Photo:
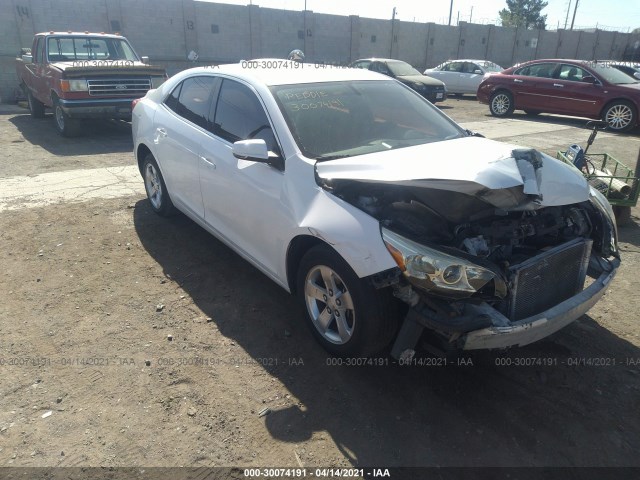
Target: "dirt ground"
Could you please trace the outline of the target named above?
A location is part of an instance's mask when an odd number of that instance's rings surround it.
[[[315,342],[302,321],[302,311],[295,299],[183,215],[165,219],[155,215],[142,195],[0,211],[0,466],[244,466],[310,467],[415,466],[640,466],[640,339],[639,316],[640,227],[636,208],[632,225],[620,229],[623,264],[609,292],[589,314],[545,340],[524,348],[466,355],[458,362],[402,367],[383,357],[380,366],[338,366]],[[23,109],[4,107],[0,114],[0,180],[17,175],[132,164],[130,129],[127,123],[94,122],[80,138],[65,140],[56,136],[51,118],[32,120]],[[510,138],[549,152],[588,137],[578,126],[585,122],[544,115],[530,121],[554,125],[553,131]],[[469,99],[450,99],[442,109],[460,122],[493,122],[484,107]],[[602,145],[633,165],[640,143],[638,131],[628,135],[604,135]]]

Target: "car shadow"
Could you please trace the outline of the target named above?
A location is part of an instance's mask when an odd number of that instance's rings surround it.
[[[640,218],[631,216],[631,219],[622,226],[618,226],[618,230],[619,242],[631,244],[637,247],[640,247]],[[632,208],[632,213],[634,210]]]
[[[42,148],[55,155],[64,156],[87,155],[110,153],[129,152],[133,151],[133,145],[131,133],[131,123],[118,120],[82,119],[82,127],[77,137],[66,138],[59,135],[54,125],[53,115],[48,111],[44,118],[32,118],[29,113],[14,115],[9,119],[27,141]]]
[[[134,225],[142,245],[169,277],[179,284],[204,314],[211,318],[222,335],[232,340],[254,359],[279,358],[278,365],[263,365],[267,372],[281,382],[299,404],[274,410],[264,418],[264,426],[272,438],[293,444],[311,439],[317,432],[326,432],[347,460],[354,466],[519,466],[640,465],[640,419],[636,412],[640,378],[638,366],[629,365],[629,359],[640,361],[640,349],[606,329],[588,315],[544,341],[508,351],[474,353],[446,362],[421,354],[422,364],[401,367],[382,357],[376,361],[381,365],[350,366],[329,356],[316,344],[303,321],[303,309],[292,297],[255,268],[183,215],[163,219],[153,213],[146,199],[134,204]],[[197,324],[203,339],[212,324]]]

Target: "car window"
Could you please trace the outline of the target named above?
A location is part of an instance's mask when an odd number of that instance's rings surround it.
[[[308,84],[273,86],[271,89],[295,140],[304,155],[320,161],[353,156],[445,140],[465,136],[464,132],[436,108],[409,88],[393,80],[372,81],[342,81]]]
[[[134,61],[139,60],[125,39],[109,38],[79,37],[60,37],[54,36],[47,39],[49,62],[71,61],[86,60],[84,61],[97,60],[124,60]]]
[[[463,67],[463,62],[451,62],[443,67],[443,71],[457,72],[461,72]]]
[[[204,128],[209,128],[209,112],[213,86],[216,79],[210,76],[199,76],[189,78],[185,80],[172,91],[165,101],[166,105],[179,115],[195,124]]]
[[[482,70],[479,66],[474,63],[469,62],[465,62],[463,68],[462,72],[465,73],[473,73],[477,70]]]
[[[365,69],[369,69],[369,67],[371,63],[371,61],[361,61],[353,64],[353,67],[356,68]]]
[[[392,76],[392,74],[388,67],[383,63],[381,62],[372,62],[369,68],[371,70],[388,76]]]
[[[554,71],[556,70],[558,64],[552,63],[540,63],[526,66],[515,71],[513,75],[518,75],[534,77],[543,78],[553,78]]]
[[[562,64],[558,73],[558,78],[562,80],[573,81],[581,81],[586,76],[591,76],[591,74],[579,67],[572,65]]]
[[[225,79],[222,84],[217,102],[213,133],[230,142],[249,139],[264,139],[270,152],[281,154],[270,123],[262,105],[255,93],[248,87],[236,81]]]
[[[589,66],[592,70],[596,71],[606,81],[613,84],[631,84],[638,83],[638,81],[632,77],[617,69],[611,68],[609,64],[605,63],[590,63]]]

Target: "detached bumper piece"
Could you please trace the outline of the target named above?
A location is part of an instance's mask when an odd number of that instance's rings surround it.
[[[503,313],[485,302],[468,302],[457,316],[443,315],[422,302],[409,310],[390,355],[397,359],[413,350],[425,328],[437,331],[448,336],[458,349],[467,350],[503,348],[513,346],[524,346],[549,336],[582,316],[604,295],[609,284],[616,274],[620,261],[616,259],[605,261],[591,254],[592,241],[583,239],[577,239],[554,248],[509,269],[510,279],[510,294]],[[588,266],[590,274],[597,275],[593,283],[583,290]]]

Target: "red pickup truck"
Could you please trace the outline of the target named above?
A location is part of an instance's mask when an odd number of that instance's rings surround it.
[[[80,118],[117,118],[129,120],[131,116],[131,104],[133,100],[143,97],[149,89],[157,88],[167,77],[164,68],[147,65],[148,59],[137,55],[125,37],[117,35],[99,33],[49,32],[36,34],[31,49],[23,49],[16,61],[16,69],[20,85],[26,95],[31,115],[39,118],[44,116],[46,106],[53,109],[55,125],[59,133],[64,136],[75,136],[80,130]]]

